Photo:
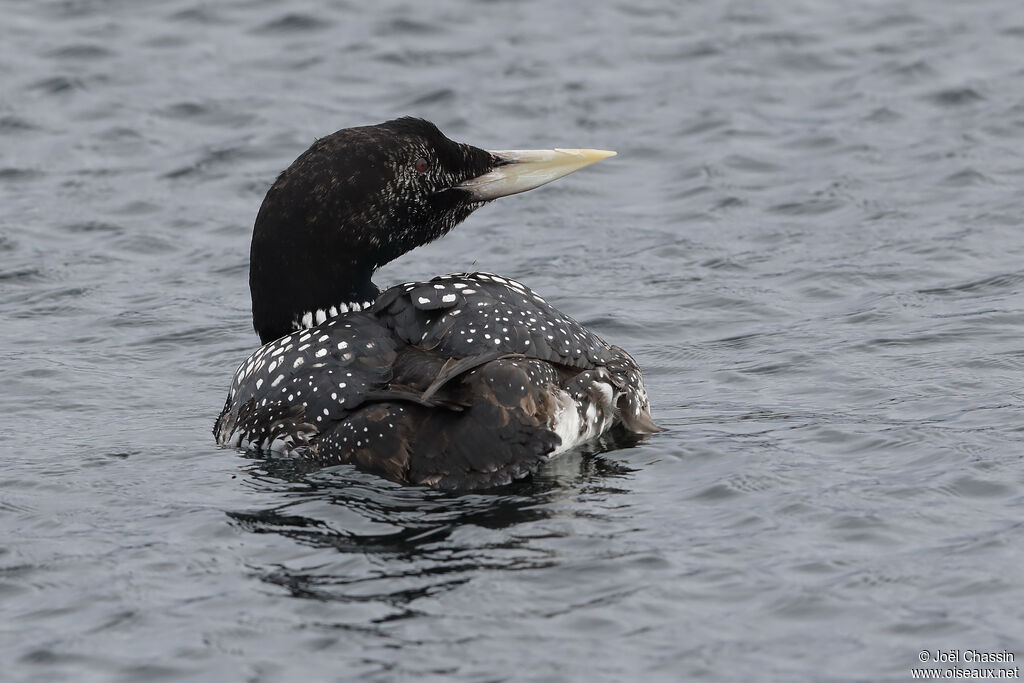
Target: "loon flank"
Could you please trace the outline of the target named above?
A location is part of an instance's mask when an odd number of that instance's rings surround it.
[[[213,433],[221,445],[290,452],[327,464],[349,463],[400,483],[459,489],[499,486],[532,473],[549,457],[596,437],[617,424],[638,435],[656,432],[639,368],[628,352],[609,344],[515,280],[480,272],[438,276],[430,281],[401,284],[381,292],[370,279],[380,266],[447,233],[476,209],[497,198],[532,189],[615,154],[607,151],[576,149],[488,151],[447,139],[434,125],[421,119],[403,118],[372,126],[344,129],[318,140],[283,172],[269,190],[256,219],[251,245],[250,282],[254,327],[263,345],[239,366]]]

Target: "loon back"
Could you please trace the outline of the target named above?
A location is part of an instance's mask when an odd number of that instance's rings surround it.
[[[370,279],[376,268],[408,250],[443,235],[486,201],[541,185],[610,154],[586,150],[488,152],[447,140],[431,123],[402,119],[377,126],[343,130],[318,142],[280,176],[266,197],[254,230],[250,276],[255,326],[265,343],[238,368],[214,431],[218,444],[298,453],[326,464],[350,463],[398,482],[461,489],[496,486],[532,473],[548,457],[595,437],[619,422],[637,434],[656,432],[638,366],[626,352],[607,343],[516,281],[485,273],[446,275],[424,283],[403,283],[380,294]]]

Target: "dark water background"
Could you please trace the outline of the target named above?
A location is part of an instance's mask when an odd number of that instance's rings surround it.
[[[1024,5],[1017,0],[866,2],[334,2],[73,0],[34,3],[3,0],[0,23],[0,656],[4,680],[538,680],[907,680],[921,649],[1009,650],[1024,658],[1024,192]],[[394,486],[343,468],[317,472],[214,448],[210,431],[236,365],[256,346],[248,310],[247,255],[252,220],[271,179],[320,134],[405,114],[429,117],[453,138],[492,148],[568,146],[616,149],[620,156],[551,186],[488,206],[443,241],[414,252],[380,274],[379,284],[475,268],[517,277],[611,341],[631,350],[646,370],[656,418],[671,431],[631,448],[562,457],[530,482],[492,495],[456,496]]]

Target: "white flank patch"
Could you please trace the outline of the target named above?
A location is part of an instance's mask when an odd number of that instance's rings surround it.
[[[549,426],[563,441],[550,455],[553,457],[600,435],[616,421],[611,418],[613,393],[612,389],[606,382],[596,381],[591,386],[597,389],[600,395],[597,403],[586,398],[578,402],[567,392],[560,390],[556,391],[555,398],[557,407],[553,421]],[[580,419],[580,408],[584,406],[585,422]],[[597,418],[603,414],[605,419]]]
[[[585,440],[580,438],[580,425],[579,412],[575,402],[567,392],[558,390],[555,395],[557,408],[550,428],[561,438],[561,444],[550,454],[553,456],[568,450]]]

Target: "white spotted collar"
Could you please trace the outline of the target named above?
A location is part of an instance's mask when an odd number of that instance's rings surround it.
[[[308,311],[296,316],[292,323],[292,329],[296,330],[309,329],[325,322],[341,314],[351,312],[358,312],[368,308],[372,305],[372,301],[354,302],[343,303],[324,309],[319,309],[312,311]]]

